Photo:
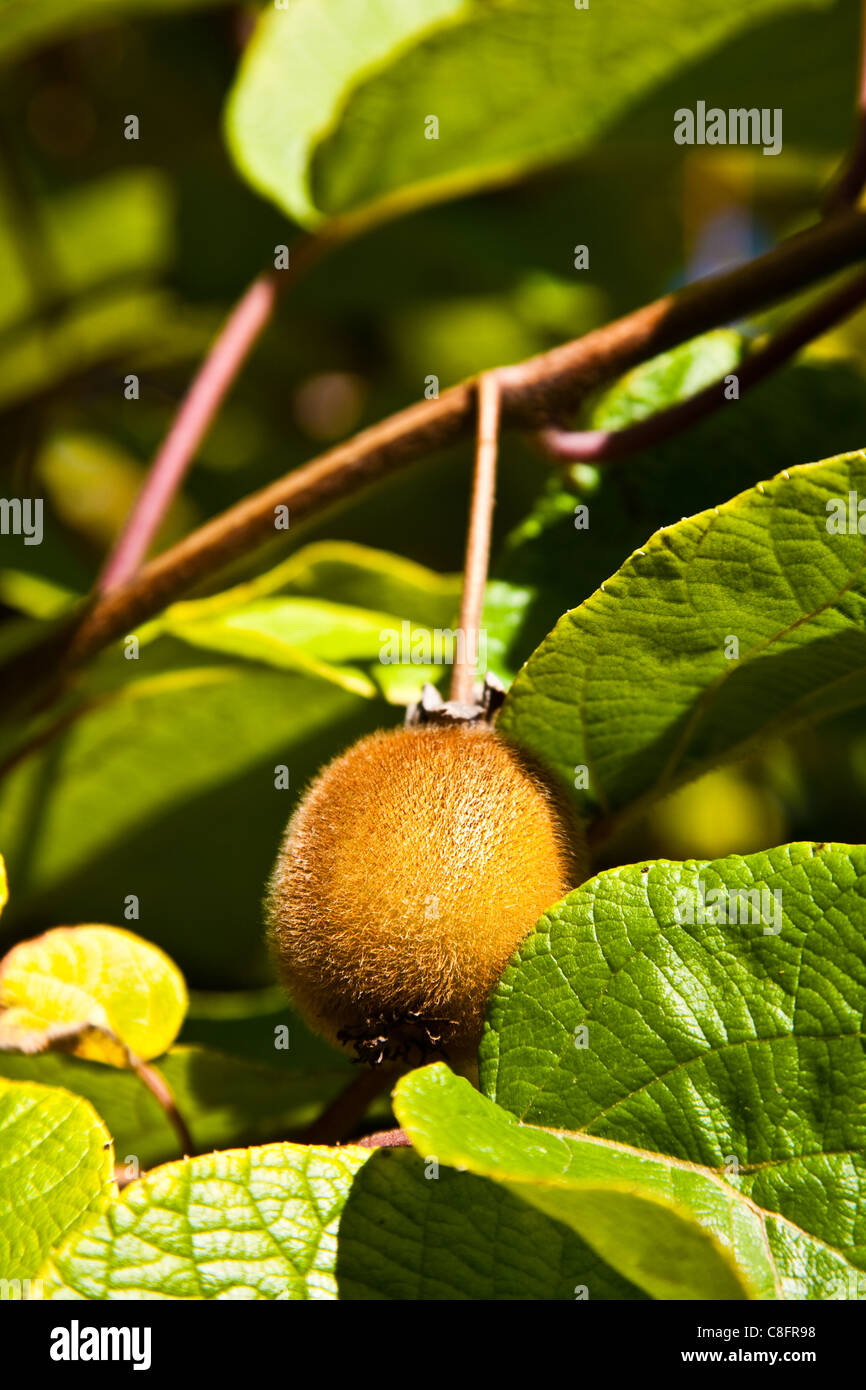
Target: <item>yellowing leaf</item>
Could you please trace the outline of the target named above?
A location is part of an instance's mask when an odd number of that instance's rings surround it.
[[[100,924],[58,928],[14,947],[0,963],[0,1049],[35,1053],[57,1045],[80,1057],[121,1066],[129,1064],[130,1056],[147,1061],[165,1052],[176,1038],[187,1008],[187,992],[181,972],[162,951],[128,931]]]

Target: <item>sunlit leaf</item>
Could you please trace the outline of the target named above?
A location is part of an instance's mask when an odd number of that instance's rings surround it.
[[[849,494],[866,494],[866,456],[856,453],[793,469],[717,507],[659,530],[578,608],[566,613],[516,677],[501,715],[501,727],[560,774],[589,818],[634,810],[722,760],[742,756],[763,740],[866,701],[866,538],[848,518]],[[846,515],[840,529],[834,521],[840,508]]]
[[[187,1006],[186,984],[176,966],[162,951],[128,931],[98,924],[72,927],[59,927],[11,949],[0,963],[0,1047],[36,1053],[55,1044],[64,1044],[78,1056],[123,1066],[130,1054],[145,1061],[166,1051],[178,1034]]]
[[[103,1217],[83,1227],[56,1250],[42,1272],[45,1298],[126,1299],[130,1298],[255,1299],[282,1300],[334,1298],[338,1222],[355,1174],[371,1154],[367,1150],[348,1146],[338,1149],[275,1143],[266,1147],[218,1152],[158,1168],[129,1186]]]
[[[65,1091],[31,1083],[13,1083],[0,1079],[0,1280],[32,1281],[51,1248],[87,1216],[103,1209],[114,1191],[112,1145],[107,1131],[92,1107],[84,1100]],[[35,1290],[3,1283],[2,1298],[16,1298]]]
[[[303,224],[314,226],[326,218],[374,218],[504,181],[574,154],[600,135],[620,114],[688,63],[702,58],[746,28],[800,7],[788,0],[761,0],[746,10],[715,0],[696,9],[686,0],[667,0],[662,13],[622,3],[580,8],[554,0],[436,0],[333,0],[326,6],[298,0],[285,10],[267,6],[244,58],[227,113],[228,136],[236,161],[248,179]]]

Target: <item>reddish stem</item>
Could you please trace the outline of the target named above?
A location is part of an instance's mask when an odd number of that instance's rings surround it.
[[[386,1131],[379,1131],[357,1140],[358,1146],[372,1148],[411,1147],[412,1141],[403,1129],[393,1129]]]
[[[285,270],[264,272],[255,279],[231,311],[191,385],[152,464],[122,532],[106,562],[96,586],[96,593],[106,596],[136,575],[184,478],[193,459],[252,348],[271,319],[281,293],[293,283],[337,241],[337,231],[302,238],[290,248],[290,264]]]
[[[764,379],[804,346],[850,315],[866,301],[866,275],[860,274],[792,320],[763,347],[756,350],[733,372],[677,404],[624,429],[572,431],[550,428],[538,432],[537,439],[546,454],[559,461],[615,462],[667,439],[686,427],[711,414],[729,401],[724,392],[730,376],[736,376],[739,396]]]
[[[384,1063],[374,1067],[364,1067],[315,1121],[299,1138],[297,1142],[319,1145],[332,1145],[344,1143],[361,1122],[373,1101],[399,1076],[401,1068],[392,1063]]]
[[[188,1126],[176,1104],[171,1088],[158,1071],[133,1054],[128,1053],[131,1068],[160,1106],[178,1138],[182,1156],[191,1156],[196,1152]]]
[[[472,702],[476,671],[476,662],[486,586],[495,495],[500,409],[500,391],[496,373],[490,372],[480,376],[477,387],[477,430],[476,461],[467,540],[461,608],[458,624],[458,636],[462,635],[462,655],[453,666],[450,693],[451,701]]]
[[[279,291],[276,272],[258,276],[235,306],[184,399],[168,433],[155,458],[125,526],[96,583],[98,591],[105,594],[122,585],[138,570],[181,484],[191,462],[240,368],[273,313]]]

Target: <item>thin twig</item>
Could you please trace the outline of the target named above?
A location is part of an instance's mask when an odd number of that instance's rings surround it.
[[[132,1069],[160,1106],[176,1134],[180,1143],[182,1155],[191,1156],[196,1152],[190,1132],[177,1106],[170,1088],[160,1073],[130,1052],[129,1061]]]
[[[192,459],[245,359],[271,316],[278,296],[278,281],[276,271],[258,277],[248,288],[222,328],[204,364],[183,401],[170,429],[154,460],[125,525],[97,581],[98,592],[105,594],[127,581],[137,570],[150,547],[180,486]]]
[[[108,595],[96,596],[65,631],[7,664],[1,697],[4,702],[43,689],[46,666],[62,661],[67,671],[164,608],[184,592],[274,535],[275,507],[290,506],[293,521],[300,520],[460,439],[473,425],[474,383],[453,386],[436,399],[421,402],[365,431],[230,508],[143,567],[133,579]],[[818,224],[743,266],[695,282],[570,343],[498,371],[504,425],[535,429],[568,417],[589,391],[633,366],[692,337],[790,295],[866,256],[866,213],[848,212]]]
[[[393,1129],[386,1131],[379,1131],[356,1141],[360,1147],[374,1148],[411,1147],[412,1142],[404,1129]]]
[[[119,1190],[122,1191],[133,1182],[141,1179],[147,1176],[146,1171],[139,1171],[135,1177],[129,1172],[127,1164],[115,1164],[114,1169],[114,1178]]]
[[[851,150],[840,173],[834,181],[824,201],[824,215],[831,215],[850,206],[856,202],[866,182],[866,0],[862,0],[861,13],[859,80],[856,101],[856,134]]]
[[[492,522],[495,500],[500,408],[500,393],[496,372],[487,372],[479,378],[477,388],[477,442],[475,471],[466,546],[462,595],[458,629],[457,656],[453,666],[450,693],[450,700],[471,703],[477,673],[476,668],[489,561]]]
[[[400,1073],[401,1067],[390,1063],[383,1063],[374,1067],[365,1066],[299,1139],[302,1143],[332,1145],[344,1142],[358,1126],[372,1103]]]
[[[537,439],[546,454],[559,461],[586,461],[605,463],[620,461],[649,446],[658,444],[716,411],[731,399],[737,399],[751,387],[762,381],[807,344],[852,314],[866,302],[866,274],[860,274],[792,320],[763,346],[754,351],[733,373],[715,381],[685,400],[624,429],[571,431],[549,428],[538,432]],[[737,381],[737,397],[731,397],[728,393],[731,374]]]
[[[97,581],[97,591],[104,596],[125,583],[139,568],[156,535],[196,453],[251,350],[272,317],[280,295],[321,256],[330,243],[326,237],[308,237],[290,248],[289,268],[262,273],[251,284],[225,321],[186,395],[155,458],[126,523]]]

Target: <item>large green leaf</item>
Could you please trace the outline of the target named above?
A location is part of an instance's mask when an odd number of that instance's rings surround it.
[[[546,913],[494,990],[481,1049],[481,1085],[487,1095],[524,1122],[569,1130],[663,1154],[713,1170],[764,1211],[771,1251],[793,1296],[851,1297],[844,1262],[853,1277],[866,1267],[866,1227],[860,1214],[866,1192],[866,1117],[862,1102],[866,1080],[863,1022],[866,1005],[866,847],[798,844],[717,861],[636,865],[599,874]]]
[[[327,1299],[335,1297],[336,1230],[355,1173],[370,1156],[370,1151],[349,1146],[341,1149],[275,1144],[259,1148],[229,1150],[163,1166],[130,1185],[104,1216],[82,1228],[56,1250],[43,1272],[45,1298],[129,1299]]]
[[[191,645],[236,656],[325,680],[351,693],[370,698],[381,689],[393,703],[402,704],[418,697],[424,682],[434,680],[439,673],[432,659],[437,653],[435,634],[398,616],[311,598],[260,598],[235,609],[201,617],[165,615],[163,630]],[[406,659],[392,664],[382,662],[382,652],[398,640]],[[422,660],[413,664],[412,652],[420,653]]]
[[[439,0],[435,6],[406,0],[334,0],[327,6],[300,0],[287,9],[266,11],[245,56],[228,111],[229,138],[237,162],[252,183],[305,225],[349,214],[376,215],[518,176],[536,166],[565,158],[588,143],[630,105],[678,69],[764,19],[805,7],[787,0],[760,0],[746,10],[715,0],[696,9],[686,0],[672,0],[650,10],[620,2],[582,9],[553,0]],[[430,138],[429,118],[438,119],[438,134]]]
[[[394,61],[416,37],[462,14],[466,0],[339,0],[324,7],[315,0],[296,0],[292,7],[267,8],[246,50],[227,115],[227,130],[232,151],[241,169],[255,186],[276,199],[296,220],[313,226],[322,216],[310,187],[310,161],[314,147],[334,122],[351,88],[370,70]],[[423,123],[418,136],[423,139]]]
[[[0,0],[0,59],[7,60],[15,58],[39,45],[57,41],[67,35],[115,21],[129,15],[172,12],[218,4],[224,0]]]
[[[565,615],[517,675],[501,716],[501,727],[550,766],[576,793],[586,817],[632,812],[723,759],[743,755],[766,739],[866,700],[866,534],[835,534],[830,528],[836,504],[848,507],[849,494],[866,498],[866,456],[857,453],[793,469],[715,508],[660,530],[582,605]]]
[[[51,1248],[89,1215],[105,1207],[114,1189],[111,1139],[98,1116],[86,1101],[61,1090],[30,1083],[13,1083],[0,1079],[0,1280],[32,1280]],[[0,1297],[20,1297],[22,1289],[4,1287]]]
[[[547,1132],[521,1123],[440,1063],[405,1077],[395,1090],[395,1112],[417,1148],[451,1166],[496,1179],[525,1200],[579,1233],[600,1255],[656,1299],[720,1299],[773,1298],[780,1292],[778,1273],[770,1259],[761,1214],[714,1174],[698,1167],[581,1136]]]
[[[257,1064],[200,1046],[177,1046],[155,1063],[155,1068],[168,1084],[175,1102],[188,1127],[197,1151],[265,1141],[300,1133],[346,1084],[348,1068],[340,1069],[338,1057],[332,1069],[286,1068]],[[45,1085],[60,1086],[88,1100],[103,1119],[113,1139],[119,1164],[128,1164],[136,1160],[142,1170],[178,1156],[178,1137],[151,1093],[130,1071],[109,1070],[104,1066],[55,1053],[32,1057],[0,1052],[0,1075],[11,1079],[36,1081]]]
[[[445,1166],[432,1157],[397,1148],[383,1148],[358,1172],[341,1218],[337,1267],[339,1294],[342,1299],[437,1300],[507,1300],[642,1299],[645,1294],[618,1274],[570,1229],[527,1204],[502,1184]]]

